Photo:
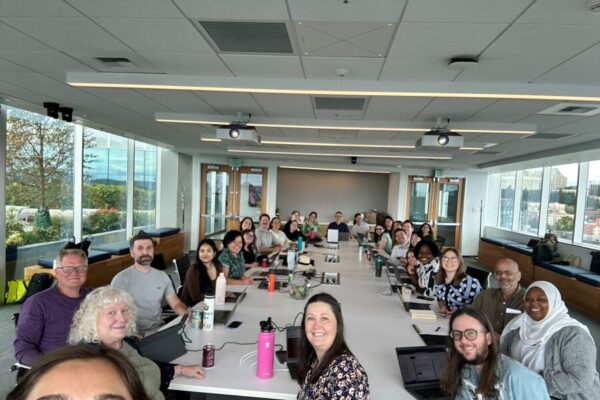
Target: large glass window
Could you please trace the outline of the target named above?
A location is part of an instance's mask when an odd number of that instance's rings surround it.
[[[516,172],[502,173],[500,179],[500,202],[498,224],[501,228],[512,229],[514,209],[515,185],[516,179]]]
[[[537,234],[539,225],[542,184],[543,171],[542,167],[533,169],[524,170],[522,174],[522,192],[520,205],[519,230],[528,233]]]
[[[588,179],[587,186],[585,206],[584,216],[582,241],[585,243],[600,244],[600,161],[594,161],[589,163]]]
[[[563,239],[572,240],[575,216],[577,196],[578,164],[569,164],[552,167],[550,173],[550,188],[548,209],[547,222],[547,229],[556,233],[558,237]]]
[[[94,245],[103,243],[121,241],[126,240],[127,176],[127,139],[119,136],[85,127],[83,135],[84,141],[83,208],[83,235],[96,235],[93,241]]]
[[[135,142],[134,191],[134,211],[133,222],[134,228],[150,228],[155,226],[156,216],[156,201],[157,169],[157,147],[141,142]]]
[[[70,124],[41,115],[8,107],[7,115],[6,188],[7,244],[21,246],[44,242],[54,241],[70,237],[73,233],[73,174],[74,126]]]

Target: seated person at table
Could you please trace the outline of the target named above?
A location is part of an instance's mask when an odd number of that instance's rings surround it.
[[[151,400],[145,391],[138,373],[125,356],[115,350],[102,346],[84,344],[64,346],[42,357],[35,363],[33,367],[7,396],[5,400],[23,400],[36,399],[59,400],[70,399],[139,400]]]
[[[500,335],[508,322],[519,315],[523,309],[523,302],[526,290],[519,283],[521,276],[518,264],[514,261],[510,259],[501,259],[495,264],[494,273],[499,288],[491,288],[489,287],[478,295],[470,306],[486,315],[490,320],[496,333]]]
[[[260,215],[259,222],[259,229],[254,232],[255,236],[255,245],[258,254],[263,255],[269,254],[273,252],[281,250],[281,246],[274,242],[274,237],[271,231],[269,230],[270,226],[270,217],[267,213]]]
[[[57,285],[40,292],[27,299],[21,309],[18,322],[14,344],[16,359],[22,364],[31,366],[39,356],[59,347],[66,345],[71,321],[74,314],[85,297],[92,289],[82,288],[87,276],[87,254],[80,249],[63,249],[59,252],[55,272]]]
[[[392,248],[392,240],[390,235],[381,224],[377,224],[375,228],[374,240],[376,245],[375,244],[374,250],[387,253],[388,255],[391,254]]]
[[[547,389],[541,377],[512,359],[499,353],[497,338],[487,317],[475,310],[468,308],[464,308],[453,314],[450,319],[450,336],[453,341],[450,351],[448,362],[440,382],[441,389],[453,398],[459,400],[481,400],[485,399],[504,400],[549,400]]]
[[[290,225],[289,230],[287,234],[288,239],[293,242],[297,242],[300,237],[304,240],[306,240],[305,236],[302,233],[299,228],[299,225],[297,221],[292,221]]]
[[[525,295],[524,306],[524,313],[511,321],[504,330],[501,339],[501,351],[542,376],[546,383],[550,396],[554,399],[576,399],[587,400],[598,399],[600,395],[600,379],[596,367],[597,352],[595,343],[587,327],[570,316],[559,291],[552,283],[544,281],[536,281],[529,286]]]
[[[240,231],[248,230],[249,229],[253,231],[255,230],[255,227],[254,222],[251,217],[245,217],[241,220],[240,225]]]
[[[412,248],[415,248],[417,244],[421,241],[421,239],[417,232],[413,232],[410,237],[410,244]]]
[[[389,261],[397,265],[406,265],[405,261],[406,255],[410,247],[410,243],[406,234],[400,227],[394,231],[394,245],[392,249]]]
[[[403,229],[409,238],[412,238],[413,233],[415,232],[413,223],[409,220],[405,220],[402,225]]]
[[[328,226],[328,229],[336,229],[340,232],[349,232],[349,228],[347,224],[343,221],[343,214],[340,210],[335,213],[335,221],[330,223]]]
[[[293,210],[290,216],[290,218],[285,224],[283,228],[284,233],[286,233],[286,236],[289,232],[290,226],[293,221],[296,221],[299,225],[300,223],[300,212],[297,210]]]
[[[419,263],[414,252],[414,249],[410,248],[409,248],[408,252],[407,250],[405,261],[406,265],[405,267],[409,275],[416,274],[416,270],[418,267]]]
[[[353,225],[351,229],[351,233],[353,237],[357,238],[360,236],[364,238],[368,241],[370,237],[369,232],[369,225],[365,222],[364,222],[362,213],[356,213],[354,216],[354,221]]]
[[[315,211],[311,211],[308,216],[308,218],[301,227],[301,231],[306,238],[313,239],[320,237],[320,229],[319,224],[317,220],[317,214]]]
[[[290,241],[286,235],[281,229],[282,225],[281,219],[276,216],[271,221],[270,227],[271,227],[270,231],[273,236],[273,243],[281,247],[281,250],[287,250],[290,246]]]
[[[216,280],[220,272],[222,272],[222,267],[217,257],[217,248],[215,242],[211,239],[203,239],[199,244],[197,248],[195,264],[189,267],[187,270],[181,294],[181,299],[187,306],[191,307],[204,300],[205,293],[215,293]]]
[[[244,243],[244,245],[242,249],[242,253],[244,258],[244,263],[247,265],[255,266],[257,265],[256,261],[257,251],[255,245],[255,236],[254,231],[250,230],[244,230],[242,232]],[[256,265],[251,265],[255,263]]]
[[[423,223],[419,229],[419,235],[422,239],[427,240],[433,241],[434,239],[433,232],[430,224],[428,223]]]
[[[222,266],[222,269],[227,280],[227,284],[236,284],[247,285],[252,283],[252,278],[244,276],[245,268],[244,257],[242,253],[242,248],[244,244],[242,232],[236,230],[232,230],[227,232],[223,240],[223,249],[218,259]]]
[[[136,302],[138,310],[136,325],[139,332],[144,334],[157,329],[163,324],[162,313],[162,306],[165,301],[176,314],[181,315],[187,312],[187,306],[178,298],[171,280],[165,272],[151,267],[154,254],[154,239],[143,231],[140,231],[130,239],[130,253],[134,261],[134,265],[120,272],[112,278],[111,287],[126,289]]]
[[[435,275],[439,269],[439,259],[438,261],[439,250],[435,243],[427,241],[420,241],[415,248],[414,251],[418,261],[418,265],[416,270],[407,267],[407,271],[417,291],[422,293],[426,296],[433,296],[435,293]]]
[[[392,217],[388,215],[384,218],[383,225],[387,233],[388,232],[390,235],[391,238],[393,234],[393,227],[394,221]]]
[[[204,370],[198,365],[185,365],[156,362],[142,356],[137,350],[135,340],[127,338],[133,336],[136,330],[135,323],[137,308],[132,297],[125,290],[104,286],[96,289],[87,296],[74,316],[69,338],[69,343],[73,344],[84,343],[98,343],[118,351],[125,356],[138,372],[143,385],[146,392],[151,399],[163,399],[171,379],[177,376],[185,376],[200,379],[204,378]]]
[[[350,351],[344,339],[344,326],[340,304],[330,294],[320,293],[311,297],[305,305],[301,333],[301,351],[298,373],[298,382],[301,387],[296,399],[302,400],[325,399],[330,400],[353,399],[369,399],[369,386],[367,374],[357,359]]]
[[[451,247],[444,250],[441,254],[441,267],[438,271],[435,278],[435,295],[438,301],[441,316],[447,316],[464,307],[472,303],[475,297],[480,293],[482,289],[478,280],[466,274],[466,267],[463,259],[460,253],[457,249]]]

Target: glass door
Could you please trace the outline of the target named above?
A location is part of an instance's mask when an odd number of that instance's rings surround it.
[[[202,194],[200,228],[200,239],[209,238],[221,241],[228,230],[239,228],[239,222],[241,218],[249,216],[257,223],[259,215],[265,212],[266,178],[267,172],[266,168],[256,168],[250,167],[232,168],[228,166],[203,164],[201,174]]]
[[[439,240],[444,239],[443,247],[455,247],[460,245],[460,240],[462,220],[462,209],[464,178],[440,178],[413,176],[409,176],[407,210],[408,217],[416,227],[426,222],[432,226],[434,235]]]

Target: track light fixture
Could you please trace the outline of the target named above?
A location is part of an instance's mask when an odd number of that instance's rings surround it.
[[[447,133],[445,132],[441,132],[443,133],[440,133],[437,139],[438,144],[442,146],[446,146],[447,145],[449,141],[449,137]]]
[[[236,124],[231,124],[229,128],[229,136],[233,139],[238,139],[240,136],[240,125]]]
[[[44,102],[43,105],[47,112],[47,116],[56,119],[58,119],[59,115],[59,107],[60,107],[58,103],[50,102]]]
[[[59,110],[62,115],[62,120],[68,122],[72,122],[73,112],[73,108],[69,107],[59,107]]]

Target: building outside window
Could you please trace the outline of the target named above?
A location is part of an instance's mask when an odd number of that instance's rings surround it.
[[[515,192],[516,172],[502,173],[500,179],[500,202],[498,222],[499,226],[506,229],[511,229],[513,224],[514,204]]]
[[[155,227],[156,219],[157,158],[157,147],[141,142],[135,142],[134,182],[134,210],[133,223],[134,229],[147,228],[151,228]]]
[[[547,219],[547,230],[553,232],[561,239],[573,240],[573,234],[577,196],[578,164],[569,164],[552,167],[550,173],[550,188]]]
[[[533,234],[537,234],[539,225],[541,196],[542,186],[543,168],[532,169],[524,170],[522,174],[522,192],[520,205],[519,226],[520,231]]]
[[[594,161],[589,163],[588,179],[587,184],[586,197],[584,215],[582,241],[585,243],[600,245],[600,161]]]

